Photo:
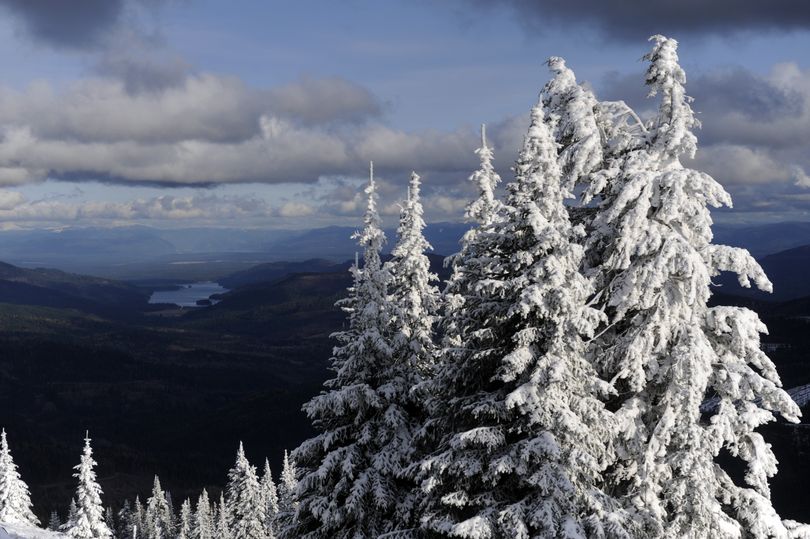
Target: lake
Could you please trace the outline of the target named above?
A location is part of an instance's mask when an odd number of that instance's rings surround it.
[[[153,293],[149,300],[149,304],[162,303],[176,304],[181,307],[197,307],[197,300],[207,299],[214,294],[226,293],[229,290],[214,282],[196,282],[179,285],[180,289],[172,290],[157,291]]]

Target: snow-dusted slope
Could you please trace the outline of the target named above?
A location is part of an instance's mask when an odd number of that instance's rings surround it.
[[[59,533],[51,532],[28,526],[7,524],[0,523],[0,539],[63,539],[67,537],[66,535]]]

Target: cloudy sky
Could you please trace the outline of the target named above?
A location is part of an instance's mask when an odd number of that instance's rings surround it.
[[[713,174],[735,197],[735,211],[716,214],[721,222],[754,222],[810,219],[810,3],[791,0],[658,0],[644,3],[595,0],[231,0],[0,0],[0,227],[105,226],[140,223],[164,226],[307,227],[356,223],[360,208],[359,187],[370,159],[381,177],[385,211],[393,216],[412,168],[424,177],[428,218],[457,221],[470,193],[466,179],[475,166],[478,124],[486,122],[502,175],[507,178],[527,121],[527,112],[548,75],[543,63],[549,55],[561,55],[601,99],[623,99],[642,112],[654,106],[645,99],[641,60],[651,33],[666,33],[681,41],[680,54],[703,126],[696,165]]]

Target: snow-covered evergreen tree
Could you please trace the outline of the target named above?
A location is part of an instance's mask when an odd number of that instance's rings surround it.
[[[265,513],[265,532],[269,539],[275,538],[275,527],[274,523],[279,511],[279,499],[276,485],[272,477],[272,473],[268,459],[265,459],[265,465],[260,485],[263,498]]]
[[[563,186],[556,145],[540,103],[532,109],[531,122],[502,217],[477,235],[474,255],[483,261],[483,280],[472,283],[474,294],[469,294],[456,316],[468,325],[467,338],[445,357],[432,383],[434,396],[429,429],[438,436],[435,452],[422,462],[423,487],[428,498],[423,524],[426,529],[441,536],[474,538],[505,537],[628,537],[625,520],[614,501],[600,489],[601,473],[611,461],[609,445],[613,420],[596,395],[608,390],[585,357],[585,339],[592,336],[601,314],[585,305],[592,286],[579,272],[583,252],[577,241],[584,231],[572,226],[562,199],[570,193]]]
[[[294,453],[295,461],[303,468],[298,493],[299,506],[296,525],[284,531],[287,537],[334,538],[375,537],[388,531],[392,524],[390,516],[399,500],[396,473],[402,464],[388,461],[388,456],[401,454],[402,449],[397,447],[401,440],[399,392],[391,393],[394,358],[390,341],[392,310],[388,304],[389,272],[381,265],[380,252],[384,239],[377,210],[376,184],[371,173],[367,191],[368,199],[363,230],[355,235],[364,251],[362,271],[356,264],[352,269],[354,283],[348,299],[339,303],[349,317],[347,329],[334,335],[338,342],[332,362],[336,377],[326,383],[327,390],[306,404],[305,409],[320,434],[302,444]]]
[[[413,438],[424,419],[424,398],[415,390],[431,374],[437,355],[434,339],[434,328],[440,305],[440,292],[434,283],[439,279],[430,269],[430,262],[426,254],[431,247],[423,233],[425,226],[421,196],[421,179],[414,171],[410,178],[407,198],[401,209],[397,243],[392,252],[392,259],[385,265],[391,277],[388,305],[391,312],[390,337],[394,362],[388,367],[387,384],[379,390],[384,392],[390,403],[385,413],[395,438],[376,456],[380,463],[395,480],[391,482],[397,509],[390,518],[392,527],[399,530],[412,528],[417,525],[415,514],[421,495],[414,496],[412,477],[417,467],[411,465],[417,458],[417,448]]]
[[[295,511],[297,503],[296,497],[298,486],[297,471],[295,463],[285,449],[282,466],[282,470],[278,487],[278,499],[279,511],[284,512]]]
[[[155,476],[153,485],[152,494],[148,500],[144,514],[143,531],[143,536],[147,539],[166,539],[171,538],[173,534],[172,523],[172,517],[165,493],[162,488],[158,476]]]
[[[115,536],[119,539],[128,539],[133,538],[133,529],[136,524],[133,523],[134,515],[132,506],[128,500],[125,500],[117,514],[117,526],[115,532]]]
[[[192,539],[193,535],[193,515],[190,501],[186,499],[181,506],[181,509],[179,521],[177,529],[176,539]]]
[[[477,188],[479,196],[466,207],[465,219],[476,226],[463,237],[462,245],[466,245],[472,242],[478,228],[487,227],[496,221],[502,208],[502,204],[496,196],[496,189],[501,180],[500,176],[495,170],[493,162],[494,158],[494,151],[488,144],[486,136],[486,126],[482,124],[481,129],[481,147],[474,152],[480,157],[480,167],[468,178]]]
[[[116,524],[115,513],[111,507],[107,507],[104,512],[104,521],[107,527],[111,533],[111,537],[115,537]]]
[[[228,519],[230,532],[233,539],[265,539],[265,517],[264,500],[255,469],[249,462],[245,455],[242,443],[240,442],[234,467],[228,472],[227,501],[229,510]]]
[[[10,451],[5,430],[0,431],[0,522],[12,524],[24,524],[38,526],[39,521],[33,512],[28,486],[22,480]]]
[[[50,531],[60,531],[61,527],[62,527],[62,523],[57,512],[58,511],[51,511],[48,523],[47,529]]]
[[[176,529],[177,521],[176,514],[171,493],[167,490],[165,493],[166,503],[168,510],[167,512],[169,520],[169,529],[173,535]]]
[[[101,500],[102,490],[96,479],[95,467],[98,463],[93,459],[89,436],[87,436],[80,462],[75,468],[74,476],[78,481],[78,485],[75,498],[76,502],[76,511],[65,532],[68,536],[80,539],[104,539],[112,537],[112,531],[105,522],[104,515],[104,510]]]
[[[146,532],[146,511],[139,497],[137,495],[134,503],[131,522],[132,526],[129,537],[145,538]]]
[[[479,245],[479,235],[502,217],[503,204],[496,197],[495,190],[501,179],[495,170],[493,164],[494,155],[486,140],[486,127],[481,125],[481,147],[475,151],[480,157],[480,167],[468,179],[477,186],[478,194],[476,199],[466,206],[465,220],[474,226],[464,234],[461,241],[462,251],[449,258],[447,262],[451,263],[453,270],[444,291],[444,316],[440,322],[444,331],[442,355],[462,353],[461,346],[470,339],[472,333],[476,331],[479,321],[474,309],[464,306],[470,296],[470,301],[475,301],[478,295],[476,285],[487,278],[488,261],[486,253],[481,251],[483,245]]]
[[[214,529],[215,529],[214,537],[219,538],[226,537],[230,538],[230,534],[229,523],[228,523],[230,511],[223,492],[220,494],[220,498],[218,504],[216,504],[215,514],[216,520]]]
[[[615,156],[603,175],[606,184],[589,243],[599,290],[595,298],[610,320],[594,343],[594,356],[619,393],[611,405],[616,408],[621,432],[616,441],[619,460],[611,477],[613,490],[624,495],[627,507],[645,525],[643,536],[686,537],[786,537],[787,531],[770,503],[767,478],[776,472],[776,459],[756,428],[777,415],[796,421],[799,410],[783,390],[772,362],[759,350],[759,333],[765,329],[754,313],[745,309],[726,307],[708,308],[710,278],[723,270],[738,273],[741,284],[748,287],[751,280],[767,291],[771,286],[758,264],[743,250],[712,244],[711,217],[708,208],[732,204],[728,193],[707,174],[684,167],[680,159],[694,156],[697,140],[692,130],[699,126],[684,90],[685,76],[678,62],[676,41],[655,35],[646,78],[651,94],[662,96],[657,116],[642,136],[623,153]],[[715,458],[723,448],[746,463],[745,486],[737,485]],[[702,416],[701,405],[708,396],[717,400],[712,412]]]
[[[554,77],[544,87],[541,97],[548,121],[552,127],[555,140],[558,145],[558,163],[562,169],[562,186],[566,197],[572,197],[576,185],[596,170],[602,167],[604,157],[603,152],[604,142],[600,130],[598,116],[599,106],[594,94],[577,83],[573,71],[566,66],[565,60],[559,57],[550,57],[547,63]],[[590,198],[592,194],[586,190],[586,198]]]
[[[402,403],[408,403],[408,391],[420,382],[419,373],[429,373],[436,355],[433,337],[434,324],[438,314],[440,293],[435,284],[439,279],[430,269],[430,262],[425,253],[432,248],[423,235],[425,224],[420,192],[421,178],[414,172],[410,179],[407,199],[402,208],[398,230],[398,241],[392,252],[392,259],[386,265],[391,276],[389,303],[393,309],[392,340],[396,362],[392,367],[401,372],[392,373],[391,391],[400,392],[395,398]],[[411,429],[410,425],[404,425],[400,428],[404,431]]]
[[[211,509],[211,503],[206,489],[203,490],[197,502],[194,518],[194,522],[193,539],[215,539],[215,529],[214,516]]]
[[[62,531],[66,530],[73,526],[77,518],[78,510],[76,501],[73,497],[69,505],[68,516],[65,522],[62,526]]]

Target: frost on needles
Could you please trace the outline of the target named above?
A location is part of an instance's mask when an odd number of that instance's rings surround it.
[[[741,284],[771,290],[766,275],[746,251],[712,243],[710,207],[731,206],[729,194],[708,175],[683,165],[697,150],[696,121],[674,40],[654,35],[645,80],[651,97],[659,98],[658,112],[644,121],[623,101],[601,101],[580,83],[561,57],[547,61],[552,75],[530,117],[530,127],[504,199],[499,201],[493,152],[482,129],[479,168],[470,178],[479,193],[465,213],[473,227],[463,236],[460,252],[450,258],[452,274],[444,289],[435,342],[402,348],[386,327],[396,326],[402,304],[389,292],[403,266],[377,267],[381,234],[373,202],[361,237],[370,269],[353,268],[356,283],[344,305],[349,315],[349,331],[339,334],[334,364],[339,376],[306,409],[322,433],[295,452],[307,466],[298,515],[309,537],[464,537],[469,539],[555,537],[713,537],[809,537],[807,527],[780,518],[771,504],[767,479],[776,472],[776,459],[756,427],[776,418],[797,422],[799,410],[783,390],[773,364],[760,349],[759,335],[766,330],[753,311],[735,307],[708,307],[711,279],[722,271],[737,272]],[[742,477],[733,476],[717,458],[723,451],[737,459],[747,468]],[[432,349],[435,356],[413,363],[414,351]],[[410,449],[391,452],[389,442],[395,432],[397,444],[411,443]],[[368,456],[374,446],[382,448],[384,465]],[[410,294],[428,290],[424,272]],[[408,519],[395,510],[407,506]],[[426,401],[414,407],[414,394]],[[398,491],[399,506],[389,500]],[[374,295],[361,291],[373,284]]]

